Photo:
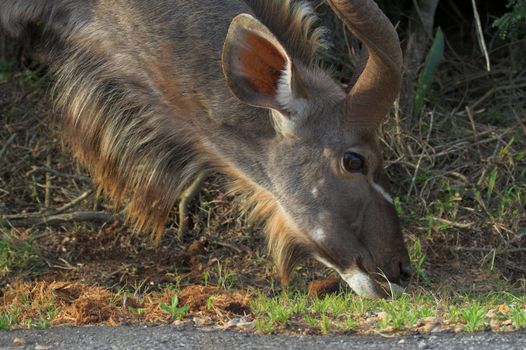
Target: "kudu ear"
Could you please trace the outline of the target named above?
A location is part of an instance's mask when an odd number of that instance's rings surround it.
[[[275,109],[285,115],[289,114],[293,100],[292,83],[292,61],[283,47],[271,32],[260,22],[250,15],[242,14],[234,18],[230,26],[224,45],[222,57],[222,64],[227,83],[234,95],[242,101],[253,106]]]

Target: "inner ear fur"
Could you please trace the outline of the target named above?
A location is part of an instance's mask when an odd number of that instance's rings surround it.
[[[255,18],[247,14],[241,14],[234,18],[231,24],[225,41],[222,60],[223,68],[227,83],[233,94],[242,101],[251,105],[281,110],[283,106],[278,101],[277,97],[280,80],[284,74],[290,74],[291,66],[291,60],[283,47],[269,30]]]

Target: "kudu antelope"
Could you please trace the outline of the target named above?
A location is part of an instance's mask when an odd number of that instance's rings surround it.
[[[401,80],[401,52],[397,35],[392,25],[372,0],[326,0],[336,15],[364,45],[367,55],[352,79],[354,83],[347,93],[325,72],[318,67],[318,50],[322,45],[322,29],[316,26],[313,11],[306,2],[286,0],[1,0],[0,24],[10,35],[19,36],[26,28],[39,29],[51,56],[57,81],[57,103],[63,114],[65,140],[105,192],[118,201],[127,203],[126,211],[139,228],[161,232],[168,213],[182,192],[200,172],[214,170],[232,178],[230,189],[242,197],[240,202],[252,208],[254,218],[264,221],[270,249],[274,256],[282,281],[286,282],[296,263],[309,256],[336,270],[357,294],[369,297],[382,297],[398,291],[408,282],[410,271],[408,256],[383,169],[381,150],[376,132],[398,94]]]

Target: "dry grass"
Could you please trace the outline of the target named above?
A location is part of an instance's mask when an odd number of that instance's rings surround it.
[[[249,316],[248,295],[238,292],[227,292],[216,287],[189,286],[178,292],[179,304],[173,305],[173,298],[177,295],[175,291],[169,288],[140,297],[135,296],[125,292],[116,293],[106,288],[74,282],[37,282],[35,283],[17,283],[7,290],[0,299],[0,303],[4,312],[9,312],[15,320],[12,325],[45,327],[52,326],[102,324],[117,325],[125,322],[158,323],[167,323],[177,318],[169,307],[182,309],[181,316],[185,317],[187,312],[191,312],[195,316],[206,317],[216,323],[226,323],[236,315]]]

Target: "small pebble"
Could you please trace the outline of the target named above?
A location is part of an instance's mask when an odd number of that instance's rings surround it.
[[[418,343],[418,349],[420,349],[424,350],[429,349],[429,345],[424,341],[422,341]]]
[[[177,327],[181,327],[181,326],[185,325],[185,322],[180,320],[177,320],[173,322],[173,326]]]
[[[50,347],[37,344],[36,343],[34,350],[46,350],[50,349]]]
[[[211,319],[208,317],[202,318],[198,317],[194,317],[193,320],[194,325],[198,327],[202,327],[207,325],[211,323]]]
[[[16,337],[16,338],[13,339],[13,343],[15,346],[19,346],[27,344],[26,343],[26,341],[24,339]]]

